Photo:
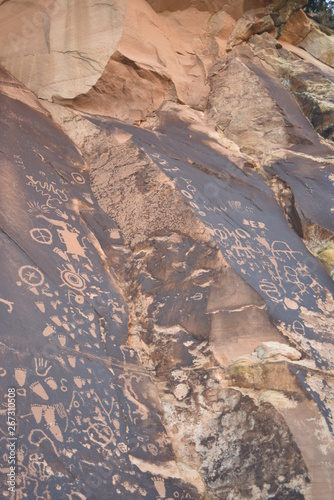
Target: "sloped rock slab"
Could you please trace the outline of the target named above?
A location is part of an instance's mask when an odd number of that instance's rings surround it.
[[[321,164],[311,158],[288,154],[286,158],[275,162],[268,169],[288,184],[294,194],[296,209],[299,215],[305,233],[307,233],[307,226],[310,221],[327,230],[334,234],[334,204],[333,200],[334,184],[334,165],[324,160]]]
[[[128,314],[124,300],[111,274],[103,247],[114,244],[115,223],[101,212],[90,190],[88,173],[81,157],[73,145],[47,116],[12,98],[0,96],[2,138],[0,143],[1,189],[1,233],[0,300],[1,318],[0,383],[3,396],[0,429],[2,493],[7,493],[8,430],[6,420],[7,391],[10,386],[16,388],[16,490],[20,498],[94,498],[158,498],[201,498],[195,488],[182,482],[174,460],[171,445],[162,423],[162,410],[156,389],[133,350],[126,347]]]
[[[208,137],[189,128],[186,123],[171,117],[164,117],[162,126],[152,132],[129,126],[124,126],[125,130],[132,135],[132,141],[149,155],[151,159],[168,176],[174,181],[176,187],[183,195],[209,230],[213,238],[230,264],[266,301],[270,314],[283,333],[298,343],[307,355],[313,358],[317,366],[322,369],[333,369],[333,340],[331,326],[334,284],[317,259],[310,254],[299,237],[289,226],[272,193],[255,171],[247,168],[243,171],[221,154],[208,145]],[[91,118],[93,122],[106,129],[116,126],[112,121]],[[123,126],[117,123],[118,129]]]

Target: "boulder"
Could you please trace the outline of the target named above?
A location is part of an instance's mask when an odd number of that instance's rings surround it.
[[[271,358],[282,357],[295,361],[299,360],[301,357],[301,353],[293,347],[282,344],[278,342],[262,342],[255,350],[259,359],[267,359]]]
[[[297,45],[305,39],[310,32],[312,28],[312,23],[311,21],[302,10],[299,10],[289,19],[285,26],[281,35],[280,40],[291,43],[292,44]]]
[[[334,35],[328,35],[324,33],[319,29],[313,25],[313,30],[312,28],[310,32],[301,42],[300,41],[298,45],[304,49],[312,55],[329,66],[334,67]]]

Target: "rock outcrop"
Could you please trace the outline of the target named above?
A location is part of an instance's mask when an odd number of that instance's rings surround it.
[[[0,1],[0,75],[1,137],[0,142],[1,191],[0,382],[3,395],[1,431],[1,495],[8,498],[9,456],[6,394],[11,387],[16,389],[15,460],[15,489],[17,498],[121,499],[292,499],[329,500],[333,499],[334,329],[334,159],[332,37],[300,10],[306,1],[120,0],[102,2]]]

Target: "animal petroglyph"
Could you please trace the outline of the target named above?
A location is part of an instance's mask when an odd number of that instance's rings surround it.
[[[92,263],[88,257],[86,252],[87,248],[84,243],[85,237],[81,237],[81,244],[79,240],[80,233],[77,229],[72,227],[69,223],[55,219],[51,219],[43,215],[37,215],[36,218],[40,218],[46,220],[48,223],[57,227],[57,231],[60,242],[65,246],[64,250],[56,246],[53,250],[55,252],[66,261],[70,261],[70,257],[78,261],[80,258],[85,259],[92,267]]]

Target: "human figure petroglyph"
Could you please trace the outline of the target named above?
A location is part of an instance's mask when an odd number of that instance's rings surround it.
[[[323,286],[316,280],[312,274],[312,267],[309,267],[305,262],[305,260],[303,260],[303,265],[300,265],[298,269],[299,273],[299,274],[303,279],[303,284],[304,282],[306,286],[307,284],[307,289],[311,289],[313,294],[319,295],[325,290]],[[314,265],[317,265],[316,261]],[[306,261],[308,260],[307,258]]]
[[[48,498],[47,493],[46,495],[46,490],[42,490],[43,486],[45,487],[45,483],[42,487],[43,483],[39,483],[37,478],[31,476],[29,472],[27,467],[20,463],[19,468],[20,471],[18,477],[18,485],[21,489],[16,491],[16,500],[23,500],[24,496],[21,490],[29,489],[31,493],[32,498],[40,500],[41,496],[37,493],[45,494],[44,498]],[[26,462],[29,464],[29,461]]]
[[[28,470],[31,476],[36,478],[41,481],[46,481],[53,475],[52,469],[48,465],[42,453],[34,453],[30,455],[29,460]]]
[[[278,282],[281,289],[282,293],[286,292],[283,281],[284,281],[279,268],[279,263],[277,259],[272,255],[269,255],[268,259],[272,266],[272,268],[268,267],[268,272],[274,282]]]
[[[55,252],[66,261],[70,261],[70,257],[71,257],[78,261],[80,257],[87,260],[87,261],[92,268],[92,263],[88,257],[86,253],[87,248],[84,243],[85,237],[81,237],[81,244],[79,240],[80,233],[77,229],[72,227],[69,223],[55,219],[51,219],[43,215],[37,215],[36,218],[40,218],[46,220],[50,224],[56,226],[59,239],[65,247],[65,251],[57,247],[52,250]]]

